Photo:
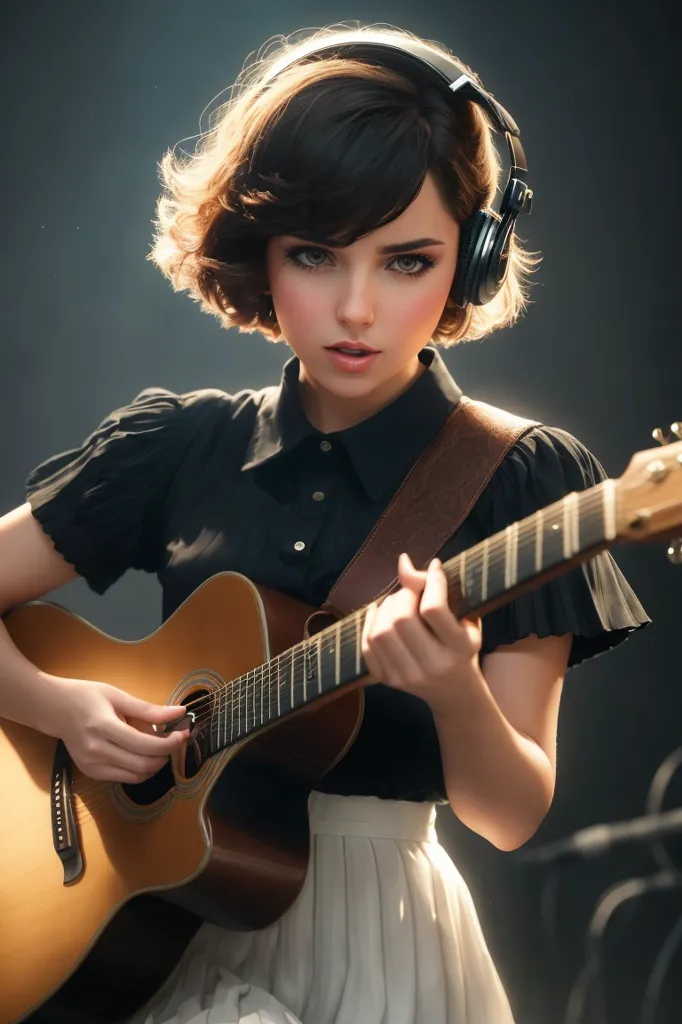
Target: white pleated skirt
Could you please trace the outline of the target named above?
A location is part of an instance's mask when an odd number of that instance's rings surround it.
[[[346,797],[312,793],[310,802],[311,850],[309,869],[302,891],[287,913],[271,926],[256,932],[229,931],[207,923],[200,928],[168,982],[146,1007],[131,1018],[128,1024],[513,1024],[511,1010],[486,945],[470,893],[456,867],[436,838],[434,804],[383,800],[373,797]]]

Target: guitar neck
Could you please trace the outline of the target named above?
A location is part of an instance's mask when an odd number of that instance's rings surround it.
[[[581,493],[572,493],[448,560],[443,566],[449,585],[450,604],[456,616],[483,615],[514,599],[521,592],[563,572],[613,543],[617,536],[616,509],[616,482],[607,480]],[[361,649],[361,640],[366,611],[366,606],[231,682],[214,695],[206,753],[213,754],[300,709],[368,675]]]
[[[612,544],[617,538],[616,493],[617,484],[610,479],[583,492],[572,492],[557,502],[508,527],[465,551],[445,564],[444,569],[449,582],[451,607],[457,616],[484,615],[509,602],[524,591],[566,571]]]

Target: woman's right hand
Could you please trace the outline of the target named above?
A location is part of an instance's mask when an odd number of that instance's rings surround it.
[[[87,776],[93,779],[112,782],[139,783],[151,777],[161,769],[172,752],[180,747],[188,738],[190,727],[163,735],[156,735],[151,726],[167,723],[181,717],[186,712],[182,706],[157,705],[133,696],[112,685],[96,681],[59,678],[63,689],[50,724],[50,734],[63,740],[75,764]]]

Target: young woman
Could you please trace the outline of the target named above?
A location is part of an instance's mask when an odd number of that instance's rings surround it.
[[[79,448],[53,457],[29,474],[27,503],[0,519],[0,609],[33,599],[80,575],[100,594],[130,566],[156,572],[162,582],[164,619],[208,576],[230,569],[319,606],[461,395],[435,347],[485,335],[514,320],[524,307],[524,277],[533,262],[513,240],[506,279],[496,297],[482,306],[456,300],[462,231],[495,197],[499,168],[488,122],[478,105],[447,95],[426,77],[341,53],[313,60],[285,44],[251,71],[190,159],[166,156],[153,259],[177,288],[187,290],[226,325],[285,341],[293,351],[279,386],[231,394],[209,389],[180,395],[152,387],[107,417]],[[435,837],[435,806],[447,801],[462,821],[503,851],[515,849],[533,835],[549,809],[554,789],[557,718],[565,669],[619,642],[647,617],[608,554],[479,621],[457,621],[450,610],[440,561],[419,572],[405,553],[399,561],[400,589],[368,613],[362,650],[377,684],[366,689],[366,714],[356,743],[310,798],[313,845],[307,882],[293,907],[275,925],[256,933],[232,933],[204,924],[168,984],[135,1019],[136,1024],[264,1022],[319,1024],[506,1024],[512,1013],[485,944],[467,887]],[[0,714],[63,739],[77,765],[91,778],[135,783],[153,775],[185,735],[144,735],[126,720],[168,721],[179,709],[150,706],[96,680],[49,678],[20,656],[2,627]],[[601,480],[600,464],[577,440],[560,430],[537,426],[511,449],[466,521],[440,552],[444,559],[562,496]],[[281,55],[301,58],[273,75]],[[397,31],[383,36],[398,43],[409,36]]]

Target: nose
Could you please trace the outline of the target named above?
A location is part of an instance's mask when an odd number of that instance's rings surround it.
[[[374,310],[374,304],[368,275],[355,274],[348,277],[344,284],[343,290],[337,301],[337,315],[339,322],[350,327],[365,328],[373,324],[375,315]]]

